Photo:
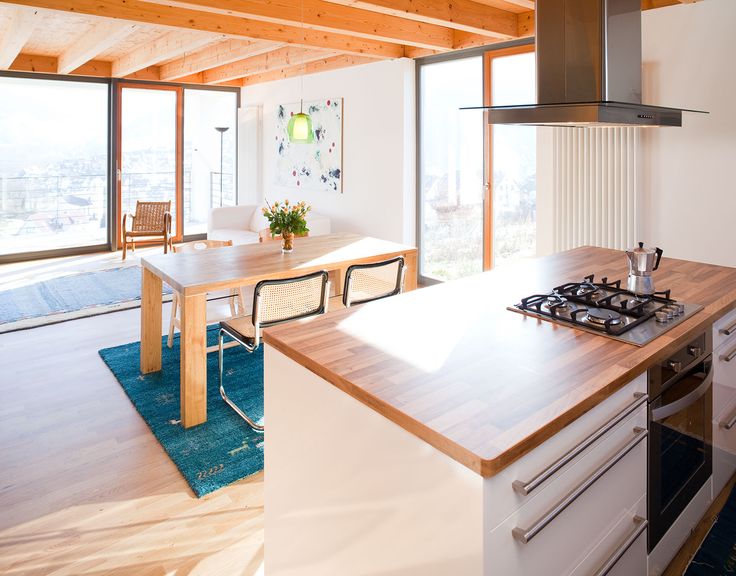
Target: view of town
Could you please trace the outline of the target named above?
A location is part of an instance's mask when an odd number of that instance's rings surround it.
[[[0,255],[107,243],[108,225],[107,87],[103,84],[74,82],[36,81],[30,84],[19,78],[0,78]],[[223,175],[220,179],[220,135],[214,129],[216,120],[207,116],[212,98],[222,98],[222,93],[189,91],[185,108],[191,120],[184,136],[183,197],[184,234],[206,233],[207,214],[212,206],[235,204],[235,130],[224,135],[222,142]],[[130,101],[128,109],[133,120],[123,125],[130,137],[123,141],[122,169],[120,173],[122,212],[134,213],[136,200],[158,201],[175,199],[175,153],[171,137],[145,116],[165,117],[167,111],[144,93],[153,91],[136,90],[142,101]],[[14,110],[34,109],[34,115],[10,114]],[[158,139],[152,138],[146,133],[159,129]],[[37,107],[17,106],[20,99]],[[36,137],[38,133],[46,134],[44,141]],[[230,110],[234,121],[234,99]],[[177,208],[172,201],[174,217]]]

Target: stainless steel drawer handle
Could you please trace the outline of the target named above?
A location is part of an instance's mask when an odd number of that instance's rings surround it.
[[[525,544],[529,542],[551,522],[597,481],[600,478],[648,436],[648,430],[638,427],[633,428],[634,438],[629,441],[592,474],[584,480],[549,510],[531,526],[526,529],[519,527],[513,528],[512,533],[513,537],[520,542]]]
[[[729,362],[736,358],[736,349],[735,347],[732,351],[722,356],[720,358],[726,362]]]
[[[736,333],[736,322],[734,322],[734,323],[727,327],[728,328],[720,329],[719,332],[728,336],[732,335],[732,334]]]
[[[558,459],[528,481],[515,480],[512,484],[513,489],[518,493],[524,495],[528,495],[594,443],[605,434],[616,426],[648,401],[648,395],[644,393],[638,392],[634,394],[634,401],[626,406],[623,410],[615,415],[589,436],[572,448]]]
[[[729,430],[733,428],[736,424],[736,410],[735,410],[729,419],[726,420],[719,423],[720,427],[726,430]]]
[[[647,528],[649,522],[644,518],[637,516],[633,517],[634,528],[614,553],[609,556],[599,569],[594,574],[594,576],[606,576],[615,566],[615,565]]]

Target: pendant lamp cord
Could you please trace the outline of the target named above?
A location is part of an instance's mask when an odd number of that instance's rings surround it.
[[[303,42],[302,47],[302,61],[301,65],[300,86],[300,113],[303,113],[303,90],[304,82],[305,64],[304,45],[306,42],[306,34],[304,24],[304,0],[301,0],[300,4],[301,12],[301,18],[302,38]]]

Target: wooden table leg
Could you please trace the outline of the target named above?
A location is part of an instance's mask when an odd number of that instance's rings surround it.
[[[192,296],[181,297],[180,371],[181,375],[180,386],[181,420],[183,427],[188,428],[203,423],[207,420],[207,372],[206,363],[207,359],[206,346],[206,293]]]
[[[409,291],[417,289],[417,276],[418,272],[417,265],[417,251],[411,252],[403,255],[406,268],[406,272],[404,280],[404,291]]]
[[[341,269],[328,270],[328,278],[331,283],[331,288],[332,294],[329,296],[337,296],[341,295],[343,291],[343,287],[345,270]]]
[[[140,370],[144,374],[161,370],[162,360],[162,279],[147,268],[143,268],[142,276],[141,329]]]

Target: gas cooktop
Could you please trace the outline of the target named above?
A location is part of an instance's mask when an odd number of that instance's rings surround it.
[[[655,293],[649,296],[639,296],[621,288],[621,280],[610,282],[605,277],[596,283],[593,275],[588,275],[580,282],[567,283],[559,286],[547,293],[528,296],[507,309],[570,326],[632,344],[642,346],[664,333],[702,309],[701,305],[682,303],[671,298],[669,290]]]

